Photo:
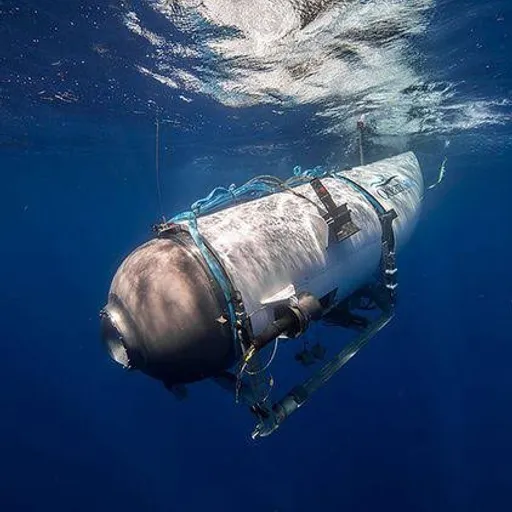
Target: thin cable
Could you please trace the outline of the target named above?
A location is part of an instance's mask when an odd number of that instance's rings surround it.
[[[257,375],[263,372],[269,368],[273,361],[275,357],[277,352],[278,342],[278,338],[276,338],[274,343],[274,347],[271,355],[267,363],[261,368],[256,371],[250,371],[247,369],[245,369],[245,373],[252,376]]]
[[[159,128],[160,124],[158,114],[158,107],[155,114],[155,160],[156,182],[159,208],[161,217],[164,223],[166,222],[165,216],[163,210],[163,206],[161,189],[160,176],[160,168],[159,164],[160,156],[160,138],[159,134],[160,130]]]

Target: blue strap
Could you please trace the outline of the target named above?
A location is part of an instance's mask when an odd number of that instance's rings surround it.
[[[368,201],[376,211],[379,216],[380,216],[387,212],[380,202],[367,190],[362,186],[357,183],[351,179],[339,174],[330,175],[346,183],[368,200]]]
[[[185,212],[173,218],[171,222],[176,223],[187,223],[189,232],[204,259],[214,278],[221,288],[227,304],[230,326],[232,331],[233,339],[235,343],[235,353],[239,354],[241,350],[238,337],[237,328],[237,319],[233,300],[231,283],[223,268],[209,249],[204,242],[199,232],[197,224],[197,215],[193,212]]]

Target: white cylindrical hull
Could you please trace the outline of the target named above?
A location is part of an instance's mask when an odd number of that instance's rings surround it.
[[[199,231],[206,242],[213,248],[224,267],[235,288],[240,292],[255,335],[274,319],[274,307],[279,298],[286,297],[290,290],[297,292],[307,291],[320,298],[336,289],[336,301],[340,301],[371,280],[378,267],[381,256],[381,225],[377,211],[370,198],[361,191],[361,186],[382,205],[384,210],[395,209],[397,216],[393,223],[397,249],[404,245],[414,228],[419,214],[423,189],[423,180],[418,161],[412,151],[401,155],[345,171],[336,171],[321,180],[337,205],[347,203],[353,221],[360,231],[339,243],[329,242],[328,228],[318,209],[310,201],[325,209],[309,183],[293,189],[311,201],[288,192],[277,193],[198,218]]]

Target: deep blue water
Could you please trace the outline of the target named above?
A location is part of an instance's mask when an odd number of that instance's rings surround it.
[[[0,256],[2,368],[0,374],[0,510],[9,511],[50,510],[259,511],[508,511],[512,509],[512,412],[512,334],[511,212],[512,112],[512,6],[506,1],[454,0],[450,1],[280,2],[235,2],[145,2],[0,1],[0,146],[2,239]],[[371,129],[367,139],[368,159],[378,159],[410,148],[418,153],[428,183],[435,181],[441,160],[448,157],[446,178],[426,196],[421,220],[410,243],[400,257],[400,302],[395,320],[274,436],[259,442],[250,441],[251,417],[209,382],[192,387],[190,400],[179,404],[161,385],[139,374],[126,374],[109,360],[99,340],[98,310],[103,306],[114,271],[128,252],[151,236],[150,227],[160,216],[155,185],[154,118],[157,106],[162,124],[161,164],[164,207],[168,216],[183,210],[217,185],[239,184],[261,172],[288,176],[294,166],[356,164],[355,120],[364,113]],[[336,330],[324,328],[317,335],[335,340]]]

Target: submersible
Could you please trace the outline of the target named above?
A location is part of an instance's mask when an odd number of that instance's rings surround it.
[[[268,435],[299,407],[389,321],[394,313],[397,288],[396,252],[408,241],[418,219],[423,191],[423,178],[416,155],[410,152],[347,170],[297,170],[292,178],[284,182],[271,176],[258,177],[238,188],[216,189],[206,199],[196,202],[188,212],[157,226],[155,237],[133,251],[123,262],[113,278],[106,305],[101,313],[102,337],[111,357],[122,366],[140,371],[163,382],[168,389],[178,393],[187,384],[210,378],[243,399],[259,420],[253,437]],[[308,379],[274,402],[262,388],[262,373],[258,363],[258,352],[276,339],[301,337],[312,322],[322,322],[358,331],[357,337]],[[370,306],[381,313],[375,320],[360,313]]]

